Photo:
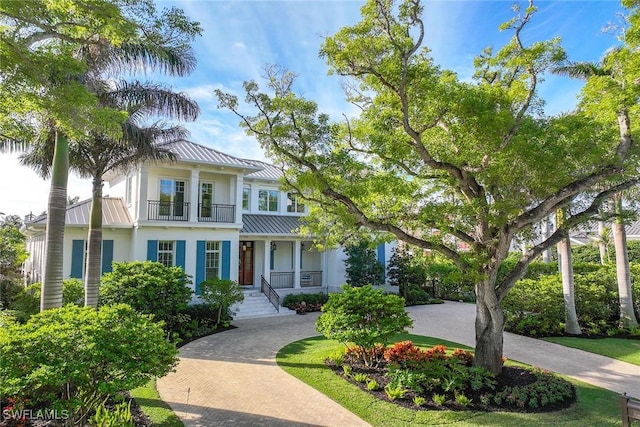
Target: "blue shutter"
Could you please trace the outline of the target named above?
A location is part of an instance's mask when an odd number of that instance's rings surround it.
[[[183,240],[179,240],[177,241],[176,242],[176,260],[175,265],[180,267],[184,270],[186,270],[185,267],[185,258],[186,242]]]
[[[85,246],[84,240],[73,240],[72,245],[71,268],[70,277],[75,278],[82,278],[83,276]]]
[[[377,257],[379,264],[380,262],[383,267],[383,271],[382,276],[383,281],[386,280],[386,260],[385,249],[385,245],[384,243],[380,243],[377,247]]]
[[[270,250],[270,270],[274,270],[274,262],[275,252],[274,250]]]
[[[158,241],[156,240],[148,240],[147,251],[147,260],[151,261],[155,261],[154,262],[158,260]]]
[[[201,295],[200,285],[205,279],[205,241],[201,240],[198,240],[196,246],[197,251],[196,258],[196,270],[195,279],[196,295]]]
[[[103,274],[107,272],[111,272],[112,270],[113,255],[114,241],[112,240],[102,240],[102,267],[101,271]]]
[[[230,279],[230,266],[231,256],[230,252],[231,248],[231,241],[222,241],[222,245],[221,268],[221,279]]]

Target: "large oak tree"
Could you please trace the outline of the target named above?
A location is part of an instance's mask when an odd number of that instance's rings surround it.
[[[522,36],[536,9],[530,4],[501,28],[513,32],[510,41],[498,51],[487,49],[475,60],[476,72],[473,82],[460,81],[455,73],[436,66],[424,44],[423,8],[418,0],[406,0],[398,4],[390,0],[370,0],[362,7],[362,20],[326,39],[320,51],[334,74],[346,77],[349,99],[361,108],[359,116],[342,123],[333,123],[327,115],[318,112],[316,103],[296,95],[293,88],[295,78],[290,72],[268,67],[267,91],[262,93],[255,82],[245,83],[246,102],[254,111],[248,114],[235,95],[218,92],[220,105],[237,113],[249,133],[256,136],[271,157],[284,168],[285,182],[313,205],[309,226],[337,237],[364,227],[426,249],[441,252],[476,280],[476,342],[475,363],[497,374],[502,370],[504,314],[500,303],[536,256],[566,237],[570,228],[595,214],[601,201],[637,181],[634,164],[638,160],[630,129],[619,135],[610,127],[579,113],[557,117],[543,116],[543,100],[538,97],[539,84],[548,69],[561,65],[566,58],[558,39],[525,44]],[[564,222],[549,236],[528,249],[510,271],[497,275],[515,237],[529,232],[559,208],[565,208]]]

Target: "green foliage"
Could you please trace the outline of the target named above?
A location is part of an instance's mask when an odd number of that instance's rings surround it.
[[[217,323],[221,322],[223,310],[226,313],[229,307],[234,304],[244,300],[244,295],[241,286],[236,282],[228,279],[212,278],[201,282],[200,287],[201,293],[200,298],[210,305],[217,307]]]
[[[359,243],[347,246],[345,250],[347,257],[344,262],[346,267],[347,283],[352,286],[379,285],[384,284],[384,267],[378,260],[375,252],[369,242],[361,241]]]
[[[8,309],[20,292],[22,286],[21,269],[22,263],[28,258],[28,254],[26,250],[25,237],[19,230],[21,223],[20,218],[15,216],[8,216],[2,219],[0,226],[0,308]]]
[[[414,396],[413,401],[414,404],[419,407],[424,405],[426,402],[426,398],[425,398],[421,396]]]
[[[294,311],[303,301],[309,306],[320,306],[324,304],[328,301],[329,297],[328,295],[323,293],[311,294],[289,294],[285,296],[283,300],[282,305]]]
[[[365,373],[359,372],[354,375],[353,376],[354,381],[358,382],[359,383],[366,383],[369,379],[368,377]]]
[[[371,391],[376,391],[380,390],[380,386],[376,380],[371,379],[366,382],[367,389]]]
[[[323,306],[322,313],[316,323],[316,329],[326,337],[346,343],[352,342],[363,350],[364,364],[370,364],[374,363],[373,357],[376,346],[387,344],[393,335],[403,332],[412,325],[412,321],[405,310],[403,299],[395,295],[386,295],[380,290],[374,290],[371,286],[355,287],[344,285],[341,293],[330,294],[328,302]]]
[[[112,412],[102,404],[96,408],[95,415],[91,416],[89,422],[92,427],[134,427],[131,411],[131,402],[128,403],[122,402],[116,405]]]
[[[432,397],[434,403],[440,406],[443,406],[446,402],[446,396],[443,394],[434,394]]]
[[[536,381],[528,385],[507,387],[503,391],[497,392],[493,395],[493,403],[497,406],[518,408],[520,409],[544,407],[570,399],[575,396],[575,389],[573,385],[567,381],[549,372],[538,369],[532,369],[531,371],[536,378]]]
[[[400,386],[393,386],[389,384],[385,386],[384,390],[389,400],[393,401],[404,398],[407,392],[407,391]]]
[[[455,402],[464,407],[465,407],[470,405],[472,401],[468,397],[463,394],[456,394],[455,397]]]
[[[177,325],[174,330],[178,337],[183,340],[192,339],[211,334],[218,328],[219,324],[217,318],[218,308],[207,304],[192,304],[181,310],[177,317],[184,320]],[[221,323],[224,324],[230,320],[227,312],[222,315]]]
[[[165,329],[169,332],[174,331],[179,324],[186,320],[180,313],[185,309],[191,298],[192,291],[186,286],[191,283],[190,278],[179,266],[167,267],[160,263],[147,261],[136,261],[132,262],[114,262],[112,272],[106,273],[102,276],[100,291],[100,305],[108,305],[118,303],[128,304],[138,312],[151,315],[157,320],[165,322]]]
[[[19,321],[24,322],[32,316],[36,314],[40,311],[41,283],[37,282],[22,288],[20,293],[16,296],[10,308],[16,312]],[[72,304],[78,306],[82,306],[84,302],[84,286],[82,280],[75,278],[63,279],[63,305]]]
[[[0,330],[0,376],[3,380],[0,384],[0,394],[29,400],[34,403],[43,402],[69,410],[76,420],[92,412],[97,405],[121,390],[129,390],[144,384],[151,378],[165,376],[177,363],[177,348],[167,340],[161,327],[146,316],[141,315],[128,306],[122,305],[104,306],[99,309],[69,305],[59,309],[50,309],[35,315],[25,325],[13,325]]]

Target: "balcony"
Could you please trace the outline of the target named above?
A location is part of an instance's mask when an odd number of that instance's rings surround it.
[[[148,210],[147,214],[149,220],[170,221],[188,221],[189,219],[190,202],[168,202],[154,201],[148,200]]]
[[[215,204],[207,205],[199,204],[198,215],[198,222],[205,222],[228,223],[235,223],[235,205]]]

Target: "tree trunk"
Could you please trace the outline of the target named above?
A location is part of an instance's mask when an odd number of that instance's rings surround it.
[[[575,299],[574,282],[572,264],[570,239],[567,237],[557,244],[562,281],[565,310],[565,333],[576,335],[581,335],[581,329],[578,322],[575,306]]]
[[[547,216],[543,222],[544,232],[544,238],[545,240],[550,237],[551,233],[551,221],[549,217]],[[550,263],[551,261],[551,251],[550,249],[546,249],[542,254],[542,261],[545,263]]]
[[[55,135],[55,143],[51,183],[48,205],[45,245],[45,261],[41,294],[41,301],[40,310],[62,307],[63,256],[65,223],[67,200],[67,187],[69,163],[68,154],[68,140],[56,130]]]
[[[620,322],[622,328],[638,327],[638,322],[634,313],[628,255],[626,233],[625,226],[622,219],[622,195],[619,193],[614,196],[615,209],[616,217],[612,224],[613,237],[615,250],[616,267],[620,309]]]
[[[102,246],[102,178],[99,176],[93,178],[92,193],[92,202],[90,214],[90,221],[88,235],[86,271],[85,276],[85,306],[97,307],[98,303],[101,272]]]
[[[475,323],[476,339],[474,365],[483,367],[498,376],[502,371],[502,367],[504,318],[504,313],[495,290],[495,284],[488,278],[481,281],[476,287],[476,319]]]
[[[598,237],[599,235],[598,245],[600,257],[600,261],[602,265],[606,264],[608,260],[607,253],[607,248],[605,242],[605,226],[604,221],[598,221]]]

